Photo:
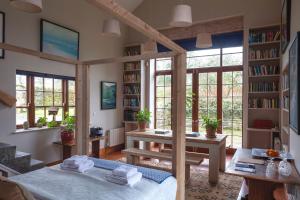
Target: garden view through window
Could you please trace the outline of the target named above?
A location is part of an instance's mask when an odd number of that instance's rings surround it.
[[[186,89],[186,132],[205,132],[205,128],[202,126],[203,120],[203,116],[219,119],[221,123],[218,132],[228,135],[226,143],[228,147],[237,148],[242,146],[242,106],[243,66],[243,47],[234,47],[230,48],[212,49],[192,51],[187,53],[187,66]],[[162,129],[171,129],[171,70],[172,62],[171,58],[155,59],[155,127]]]

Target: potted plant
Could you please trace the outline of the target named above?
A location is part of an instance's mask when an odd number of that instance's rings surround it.
[[[69,114],[67,113],[62,123],[61,138],[61,140],[63,144],[68,143],[72,143],[74,139],[75,123],[75,118],[73,116],[69,116]]]
[[[59,126],[59,123],[54,120],[51,121],[47,123],[48,128],[54,128]]]
[[[137,113],[136,117],[138,122],[140,132],[141,131],[145,131],[148,124],[150,122],[151,112],[149,112],[149,111],[145,109],[146,110],[141,110]]]
[[[45,117],[40,117],[37,121],[37,125],[39,128],[43,128],[42,127],[47,125],[47,118]]]
[[[205,127],[206,131],[206,137],[209,138],[216,138],[216,131],[219,125],[219,120],[218,120],[214,118],[209,118],[208,116],[204,116],[203,119],[203,126]]]

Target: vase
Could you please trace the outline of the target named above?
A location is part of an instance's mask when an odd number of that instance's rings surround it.
[[[148,122],[142,121],[140,122],[139,123],[139,130],[142,131],[146,131],[147,123]]]
[[[207,127],[206,130],[206,137],[209,138],[216,138],[216,129],[215,129],[211,127]]]
[[[63,144],[72,143],[74,140],[74,132],[72,131],[62,131],[61,134],[61,140]]]
[[[287,160],[285,157],[284,160],[280,162],[278,168],[279,174],[283,175],[284,176],[290,176],[292,171],[291,165]]]

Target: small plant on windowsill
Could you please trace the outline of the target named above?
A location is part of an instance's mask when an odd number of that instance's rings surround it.
[[[40,117],[37,121],[37,126],[38,128],[42,128],[42,127],[47,125],[47,118],[45,117]]]
[[[149,112],[146,108],[145,110],[141,110],[137,113],[136,117],[139,125],[139,130],[142,131],[146,131],[146,128],[148,124],[149,122],[150,124],[151,112]]]
[[[61,130],[61,140],[63,144],[68,143],[72,143],[74,140],[75,124],[75,117],[71,116],[67,113],[62,123]]]
[[[209,138],[216,138],[216,131],[219,125],[220,120],[218,120],[214,118],[209,118],[208,116],[204,116],[203,119],[203,126],[206,130],[206,137]]]
[[[53,120],[47,123],[48,128],[54,128],[59,127],[59,123],[56,121]]]

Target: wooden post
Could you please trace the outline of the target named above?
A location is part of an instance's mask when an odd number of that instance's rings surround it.
[[[172,67],[173,76],[172,79],[172,120],[173,142],[173,151],[172,170],[174,176],[175,174],[177,181],[177,200],[185,200],[185,116],[186,110],[185,106],[186,96],[186,53],[174,56],[174,64]]]
[[[89,134],[90,112],[90,90],[89,65],[77,65],[76,68],[76,140],[77,154],[82,155],[86,155],[88,154],[89,144]]]

